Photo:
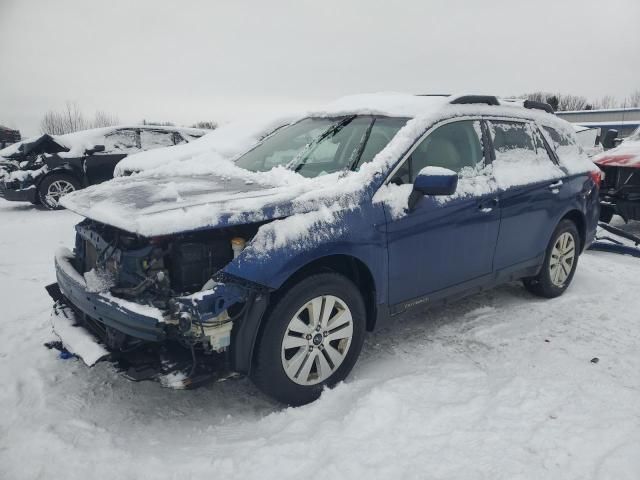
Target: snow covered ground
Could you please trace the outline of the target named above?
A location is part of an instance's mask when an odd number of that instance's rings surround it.
[[[348,380],[306,407],[284,409],[263,396],[247,379],[216,384],[194,391],[169,391],[154,383],[131,383],[100,363],[90,370],[74,359],[64,360],[41,345],[52,338],[49,323],[50,301],[42,287],[54,279],[52,256],[58,246],[72,246],[75,215],[68,211],[50,212],[0,199],[0,478],[126,479],[131,478],[175,479],[200,478],[239,479],[331,478],[502,479],[593,479],[638,480],[640,469],[640,260],[606,253],[588,253],[582,256],[572,288],[561,298],[547,302],[530,296],[516,283],[399,321],[393,327],[369,336],[361,358]]]

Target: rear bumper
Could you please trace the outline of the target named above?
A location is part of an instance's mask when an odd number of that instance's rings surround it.
[[[89,291],[82,275],[76,271],[73,265],[73,255],[67,248],[61,248],[56,252],[55,261],[56,274],[59,290],[68,303],[72,304],[75,309],[103,325],[111,327],[132,337],[147,341],[160,342],[166,339],[165,325],[162,312],[158,309],[137,304],[114,297],[107,293]]]

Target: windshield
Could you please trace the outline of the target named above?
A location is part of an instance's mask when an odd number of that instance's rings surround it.
[[[628,138],[628,140],[635,141],[640,141],[640,127],[638,127]]]
[[[314,177],[344,170],[354,170],[364,163],[372,160],[378,152],[384,148],[406,122],[407,118],[395,118],[364,116],[351,116],[336,118],[307,118],[276,132],[236,161],[237,165],[250,171],[267,171],[277,166],[287,167],[306,177]]]

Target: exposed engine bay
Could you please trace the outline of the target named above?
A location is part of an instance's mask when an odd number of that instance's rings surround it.
[[[160,310],[167,339],[176,341],[184,347],[206,353],[222,353],[229,347],[233,321],[242,315],[244,308],[242,293],[238,291],[233,301],[210,300],[196,292],[206,293],[219,284],[220,270],[240,254],[246,243],[257,233],[260,223],[214,230],[206,230],[170,236],[147,238],[90,220],[86,220],[76,226],[76,245],[72,259],[73,267],[84,279],[87,292],[105,295],[117,302],[119,298],[123,304],[150,307]],[[100,331],[99,335],[111,350],[123,351],[145,342],[103,323],[89,318]],[[203,302],[198,312],[198,302]]]

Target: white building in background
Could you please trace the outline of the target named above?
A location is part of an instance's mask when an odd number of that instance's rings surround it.
[[[560,111],[556,112],[557,116],[577,125],[594,128],[601,128],[601,138],[608,129],[614,129],[618,131],[620,138],[626,137],[634,131],[640,124],[640,107],[622,108],[591,110],[569,111]]]

